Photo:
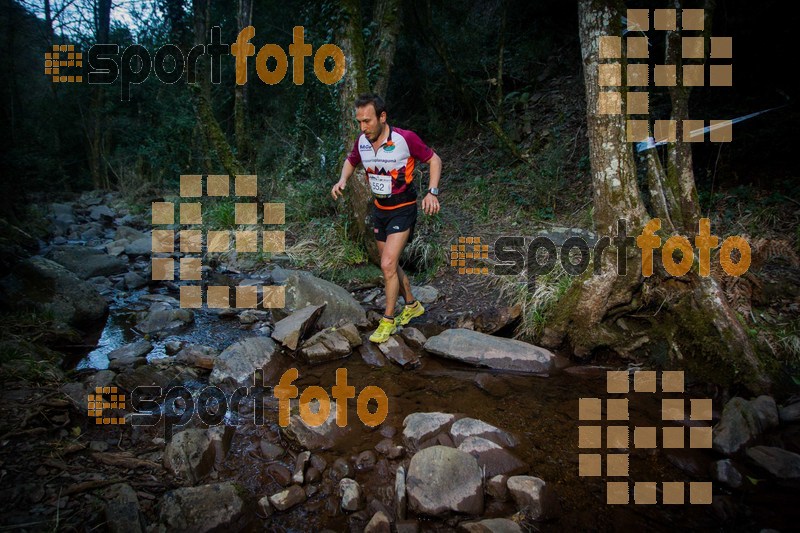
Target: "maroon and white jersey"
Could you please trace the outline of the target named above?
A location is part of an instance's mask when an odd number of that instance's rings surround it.
[[[361,163],[365,169],[376,207],[383,209],[394,209],[415,203],[417,196],[413,183],[413,172],[417,160],[427,163],[435,154],[414,132],[389,126],[389,134],[385,143],[375,150],[364,134],[360,135],[347,159],[354,167]]]

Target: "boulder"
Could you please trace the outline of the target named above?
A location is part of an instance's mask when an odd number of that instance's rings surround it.
[[[800,401],[781,407],[779,413],[780,418],[781,422],[787,423],[791,423],[800,421]]]
[[[497,444],[491,441],[481,437],[471,436],[464,440],[458,447],[459,450],[469,453],[475,457],[478,462],[479,467],[484,471],[486,477],[489,478],[500,475],[509,475],[522,473],[527,469],[527,465],[512,454]]]
[[[105,513],[106,525],[107,530],[113,533],[136,533],[144,531],[142,524],[142,518],[136,491],[129,484],[123,483],[110,486],[104,493],[108,500],[105,507]]]
[[[128,226],[119,226],[116,230],[115,236],[115,240],[127,240],[128,242],[132,242],[136,240],[145,238],[149,238],[149,235],[145,233]]]
[[[405,520],[407,512],[407,501],[406,478],[405,468],[403,466],[399,466],[396,472],[395,483],[395,498],[396,518],[399,520]]]
[[[220,352],[212,347],[194,344],[190,344],[183,347],[177,352],[175,360],[178,363],[208,370],[212,370]]]
[[[480,420],[469,418],[463,418],[454,422],[450,429],[450,434],[457,447],[469,437],[481,437],[489,440],[503,447],[514,447],[518,445],[518,440],[512,435],[498,428]]]
[[[284,511],[297,505],[305,501],[306,497],[305,491],[298,485],[292,485],[292,486],[269,497],[269,500],[273,507],[280,511]]]
[[[364,533],[391,533],[391,523],[387,514],[383,511],[377,511],[372,517],[365,527]]]
[[[304,482],[304,477],[306,466],[309,461],[311,453],[308,451],[304,451],[299,454],[296,458],[295,465],[295,469],[292,478],[292,482],[301,486]]]
[[[428,413],[414,413],[407,416],[403,422],[403,439],[406,447],[415,452],[420,444],[434,436],[438,433],[448,431],[451,425],[456,419],[455,415],[439,412],[432,412]]]
[[[270,363],[277,352],[278,348],[272,339],[265,337],[250,337],[227,347],[216,359],[209,381],[213,384],[220,384],[224,382],[232,382],[232,384],[248,386],[253,383],[255,371],[259,369],[265,369],[264,380],[268,381],[274,378],[273,374],[277,369],[266,368]]]
[[[194,312],[190,309],[167,309],[154,306],[154,309],[137,314],[137,320],[136,329],[143,334],[157,336],[169,334],[186,326],[194,321]]]
[[[142,276],[134,272],[127,272],[124,276],[124,281],[125,285],[128,290],[135,290],[142,287],[146,286],[148,284],[148,280]]]
[[[332,327],[319,332],[308,339],[303,343],[299,352],[302,358],[310,364],[317,364],[343,358],[349,356],[351,352],[351,346],[346,337],[342,335],[339,331]]]
[[[761,424],[758,414],[751,403],[739,397],[734,397],[725,405],[719,423],[713,428],[713,448],[717,451],[726,455],[732,455],[759,435],[761,430]]]
[[[231,482],[226,482],[193,487],[181,488],[165,493],[161,501],[160,508],[159,521],[167,530],[191,533],[195,533],[215,531],[225,531],[231,533],[243,529],[245,518],[246,504],[241,495],[244,491]]]
[[[760,427],[760,431],[763,432],[778,426],[779,424],[779,415],[777,406],[775,401],[771,396],[763,395],[749,401],[754,410],[759,421]]]
[[[433,303],[438,299],[438,290],[430,285],[425,285],[423,286],[412,286],[411,288],[413,296],[418,300],[424,304],[428,304]]]
[[[415,349],[421,349],[427,340],[427,339],[419,330],[413,327],[404,326],[400,332],[401,337],[410,348]]]
[[[356,511],[362,508],[364,504],[362,492],[360,485],[355,480],[348,478],[344,478],[340,480],[338,489],[341,502],[341,508],[345,511]]]
[[[553,369],[555,356],[547,350],[533,345],[516,340],[496,337],[465,329],[450,329],[428,339],[424,346],[424,350],[437,355],[481,367],[538,374],[547,374]]]
[[[382,367],[386,365],[386,361],[385,357],[375,344],[371,342],[363,343],[359,348],[359,352],[364,362],[371,367]]]
[[[139,357],[145,356],[147,354],[153,349],[153,345],[147,340],[139,340],[116,349],[110,352],[107,357],[111,360],[122,358]]]
[[[775,477],[782,480],[796,480],[800,479],[800,455],[780,448],[767,446],[755,446],[746,451],[747,456],[755,463]]]
[[[294,271],[286,278],[285,289],[285,306],[283,312],[288,313],[301,309],[310,305],[320,305],[327,304],[318,321],[319,325],[323,328],[334,326],[342,320],[358,325],[366,324],[366,314],[364,310],[348,291],[332,283],[301,271]]]
[[[116,371],[122,370],[126,368],[133,368],[147,364],[147,359],[144,357],[132,356],[130,357],[126,357],[118,358],[114,359],[109,362],[108,369]]]
[[[408,347],[403,340],[396,337],[390,337],[388,340],[378,345],[379,350],[383,353],[386,358],[394,362],[405,369],[412,369],[420,367],[421,363],[416,353]]]
[[[63,266],[84,280],[98,276],[110,276],[127,272],[127,263],[116,257],[110,256],[104,252],[91,248],[80,246],[54,246],[47,255],[48,258]]]
[[[450,512],[456,512],[474,515],[483,514],[483,504],[482,473],[475,458],[464,452],[444,446],[432,446],[421,451],[412,457],[406,481],[408,500],[411,509],[418,513],[435,516],[440,516]]]
[[[486,493],[497,501],[505,501],[507,497],[507,484],[508,476],[502,475],[497,475],[490,478],[486,483]]]
[[[742,475],[734,466],[730,459],[724,459],[715,462],[712,467],[712,477],[716,480],[729,486],[732,488],[738,488],[742,485],[743,479]]]
[[[346,427],[339,427],[336,423],[336,402],[330,402],[330,415],[323,424],[315,427],[307,424],[298,413],[290,416],[289,424],[281,429],[281,433],[289,440],[299,447],[308,450],[314,451],[330,449],[338,442],[345,438],[349,432],[352,425],[352,419]],[[316,405],[312,410],[316,411]]]
[[[116,217],[116,213],[111,209],[107,206],[103,205],[96,205],[91,208],[89,212],[89,217],[93,220],[98,221],[105,220],[110,222],[112,219]]]
[[[531,476],[511,476],[507,482],[507,487],[508,491],[516,503],[518,510],[527,512],[533,520],[537,520],[541,518],[545,515],[546,507],[546,483],[541,479]]]
[[[0,280],[0,306],[10,310],[25,311],[34,311],[52,315],[56,322],[79,328],[85,328],[96,325],[104,319],[109,305],[93,285],[79,278],[73,273],[57,263],[41,257],[32,257],[16,264],[12,273]]]
[[[192,484],[196,483],[212,470],[215,462],[215,450],[211,439],[206,430],[189,428],[175,434],[167,445],[164,452],[164,466],[177,477],[187,480]]]
[[[297,349],[303,339],[313,327],[319,317],[325,309],[325,305],[312,305],[303,308],[280,320],[275,324],[275,328],[272,334],[272,338],[279,342],[287,348],[293,351]]]

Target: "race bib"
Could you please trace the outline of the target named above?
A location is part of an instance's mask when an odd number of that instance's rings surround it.
[[[392,177],[387,175],[383,175],[369,174],[369,179],[371,191],[376,197],[383,198],[387,198],[391,196],[392,183]]]

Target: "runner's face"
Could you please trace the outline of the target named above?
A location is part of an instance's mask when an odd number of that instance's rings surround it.
[[[386,121],[386,114],[384,111],[379,118],[376,116],[374,106],[370,104],[365,106],[356,108],[356,119],[359,124],[362,133],[364,133],[368,140],[372,143],[376,142],[383,134]]]

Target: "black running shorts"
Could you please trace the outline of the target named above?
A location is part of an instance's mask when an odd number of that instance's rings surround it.
[[[394,209],[388,210],[379,209],[373,205],[373,214],[372,214],[374,230],[374,234],[377,241],[385,242],[388,234],[398,233],[410,229],[409,237],[407,243],[412,243],[417,214],[417,205],[415,203],[410,205]]]

